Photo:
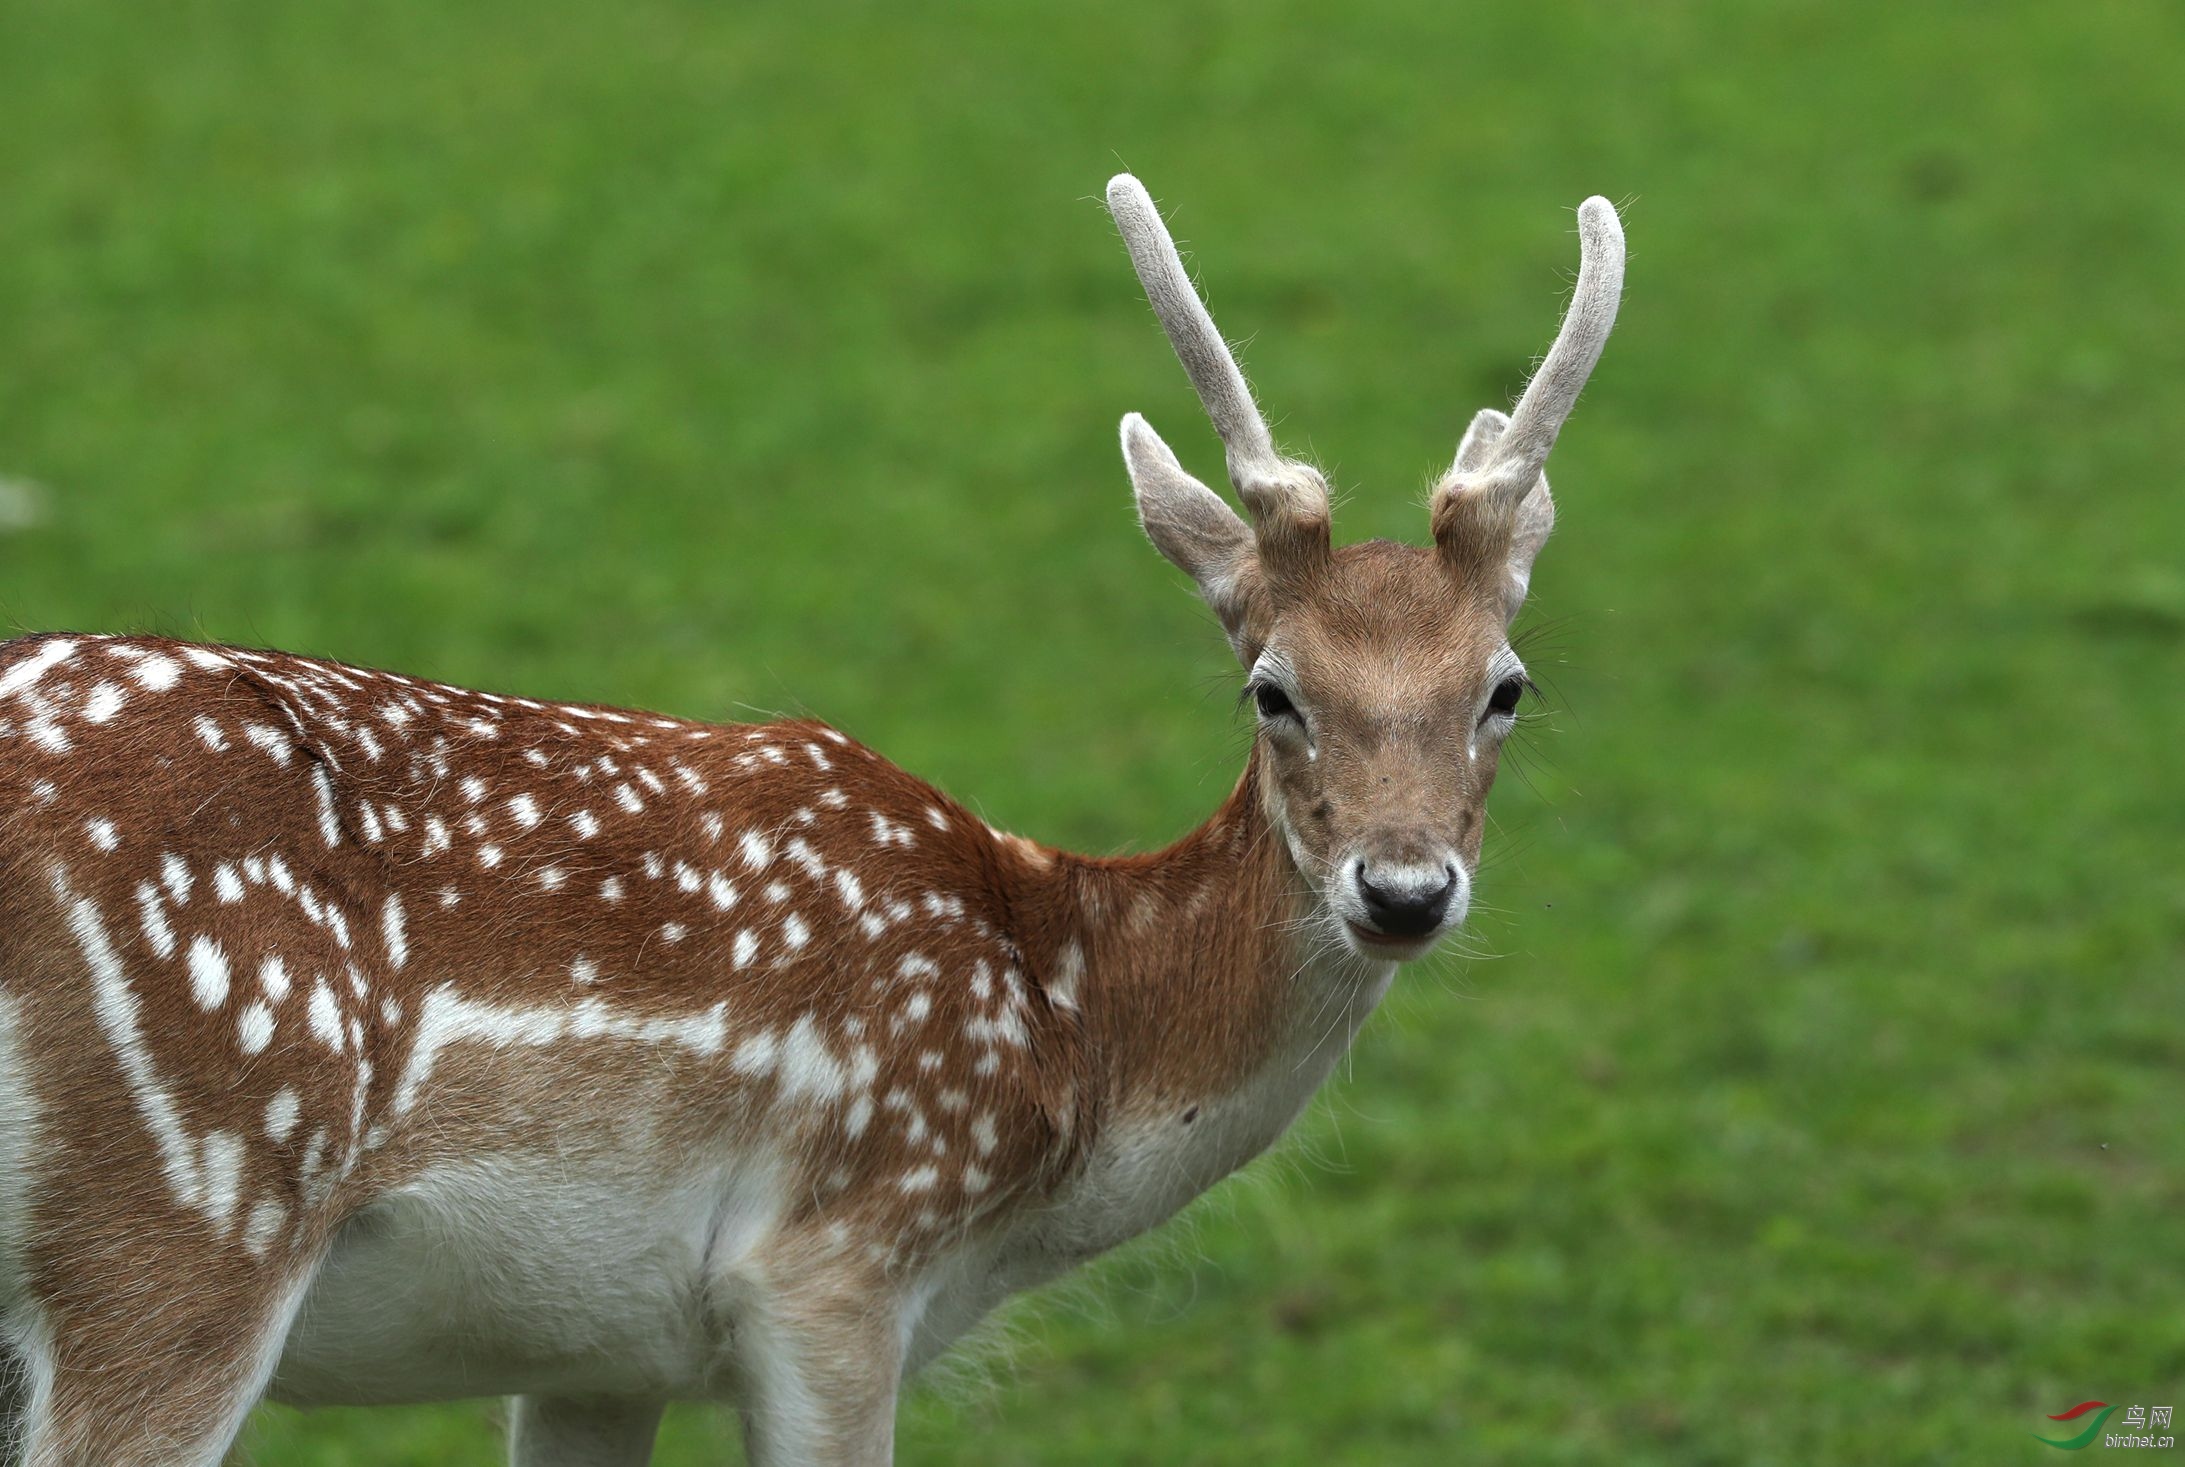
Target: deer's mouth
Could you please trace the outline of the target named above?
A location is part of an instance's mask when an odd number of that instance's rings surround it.
[[[1441,934],[1439,929],[1422,936],[1398,936],[1385,933],[1352,919],[1345,918],[1344,925],[1347,934],[1358,949],[1367,956],[1389,961],[1409,961],[1425,955],[1435,945]]]

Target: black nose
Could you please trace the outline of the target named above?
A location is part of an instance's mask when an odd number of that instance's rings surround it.
[[[1456,873],[1445,869],[1439,885],[1401,883],[1377,884],[1369,872],[1361,869],[1358,876],[1358,884],[1367,914],[1373,925],[1381,932],[1395,937],[1419,937],[1431,932],[1441,921],[1456,885]]]

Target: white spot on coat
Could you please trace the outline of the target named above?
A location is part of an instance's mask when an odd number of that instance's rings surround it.
[[[174,897],[176,907],[186,907],[190,901],[190,888],[197,883],[197,877],[190,876],[190,864],[169,849],[160,859],[160,881],[166,884],[166,894]]]
[[[310,772],[316,799],[318,826],[323,841],[330,848],[339,845],[340,827],[335,807],[334,792],[330,776],[324,766],[314,761]]]
[[[147,691],[162,692],[172,689],[180,679],[182,668],[176,661],[158,653],[151,653],[138,660],[128,673],[131,678]]]
[[[1050,999],[1061,1008],[1074,1009],[1079,1006],[1079,991],[1084,973],[1085,961],[1082,947],[1074,940],[1064,944],[1058,953],[1054,972],[1047,989]]]
[[[252,1205],[245,1226],[243,1240],[247,1251],[254,1257],[264,1257],[286,1220],[286,1209],[282,1204],[268,1199],[261,1199]]]
[[[269,1139],[277,1144],[285,1141],[292,1132],[300,1116],[300,1106],[297,1094],[294,1089],[284,1086],[275,1093],[268,1103],[265,1114],[265,1132]]]
[[[261,964],[258,975],[259,982],[268,999],[276,1004],[284,1000],[291,989],[291,981],[280,954],[275,953],[267,955]]]
[[[85,701],[83,715],[86,721],[93,724],[104,724],[112,720],[121,710],[126,702],[126,695],[118,684],[110,682],[101,682],[91,690]]]
[[[72,640],[48,640],[21,661],[0,672],[0,698],[11,697],[35,687],[47,672],[73,658],[78,644]]]
[[[332,991],[321,979],[314,986],[308,1002],[307,1015],[308,1025],[313,1036],[335,1053],[341,1053],[344,1047],[344,1035],[339,1008]]]
[[[167,919],[158,889],[148,883],[139,883],[135,892],[140,911],[141,924],[147,941],[156,955],[162,958],[171,958],[176,950],[176,940]]]
[[[398,971],[407,965],[409,951],[406,918],[399,894],[390,894],[383,908],[382,931],[388,959],[392,967]]]
[[[192,939],[187,956],[193,996],[200,1008],[210,1011],[224,1003],[230,984],[230,971],[226,954],[209,938],[201,935]]]
[[[248,741],[270,757],[277,765],[286,766],[293,757],[294,750],[291,740],[276,729],[256,723],[246,723],[241,730]]]
[[[243,1148],[240,1138],[227,1131],[215,1131],[205,1137],[202,1144],[204,1164],[204,1210],[215,1223],[224,1224],[233,1213],[239,1201]]]
[[[244,1055],[256,1055],[266,1049],[275,1031],[274,1013],[262,1002],[252,1002],[243,1010],[239,1022],[239,1043]]]

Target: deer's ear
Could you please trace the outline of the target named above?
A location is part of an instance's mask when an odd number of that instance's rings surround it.
[[[1123,453],[1134,490],[1140,521],[1149,539],[1165,558],[1192,577],[1201,595],[1220,620],[1233,645],[1240,643],[1255,569],[1253,532],[1221,497],[1183,469],[1174,454],[1138,413],[1125,415],[1120,429]]]
[[[1477,472],[1486,467],[1495,446],[1509,426],[1510,418],[1500,410],[1484,407],[1475,414],[1462,437],[1448,478]]]
[[[1513,529],[1507,567],[1506,596],[1507,616],[1514,620],[1527,594],[1534,560],[1552,531],[1556,513],[1546,476],[1541,474],[1519,505]]]
[[[1534,560],[1551,533],[1556,514],[1546,475],[1541,472],[1518,503],[1511,521],[1503,595],[1506,619],[1514,620],[1526,598]],[[1492,408],[1478,411],[1462,438],[1452,467],[1443,480],[1443,486],[1461,485],[1465,476],[1482,474],[1492,462],[1495,448],[1510,425],[1510,417]]]

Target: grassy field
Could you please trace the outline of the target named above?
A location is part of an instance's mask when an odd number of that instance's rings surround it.
[[[0,617],[25,627],[148,628],[275,644],[482,685],[717,715],[811,708],[1018,830],[1099,851],[1164,841],[1214,807],[1242,760],[1234,671],[1207,617],[1133,529],[1113,424],[1142,408],[1210,479],[1218,456],[1095,199],[1120,164],[1170,205],[1290,447],[1313,452],[1344,488],[1339,534],[1425,537],[1420,487],[1476,406],[1505,403],[1548,338],[1576,255],[1568,208],[1595,190],[1623,202],[1633,251],[1623,323],[1555,459],[1562,523],[1537,576],[1530,658],[1555,693],[1497,798],[1476,960],[1410,973],[1289,1155],[1204,1204],[1186,1227],[1017,1317],[1012,1346],[911,1403],[901,1453],[909,1464],[2035,1463],[2044,1415],[2085,1399],[2185,1406],[2185,757],[2185,350],[2183,346],[2185,22],[2173,5],[1728,4],[895,6],[456,0],[441,5],[0,3]],[[488,1407],[261,1417],[245,1455],[270,1467],[489,1462],[497,1450]],[[728,1426],[696,1409],[671,1417],[662,1462],[736,1461]]]

